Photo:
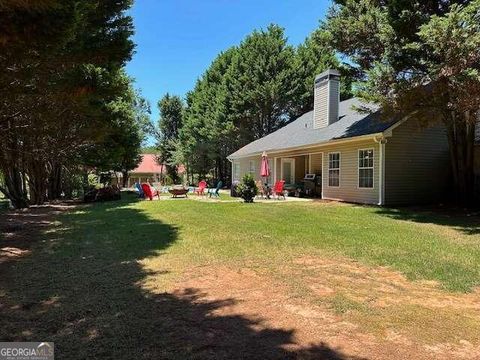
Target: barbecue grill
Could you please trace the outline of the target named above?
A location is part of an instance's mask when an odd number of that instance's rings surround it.
[[[320,196],[321,196],[322,188],[322,179],[321,175],[317,174],[306,174],[303,180],[304,186],[303,193],[304,191],[305,196],[311,197]]]

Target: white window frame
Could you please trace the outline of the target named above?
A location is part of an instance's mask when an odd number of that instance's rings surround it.
[[[341,180],[341,152],[329,152],[328,155],[328,160],[327,167],[328,173],[327,182],[327,186],[333,188],[340,188]],[[330,185],[330,172],[333,171],[337,171],[338,169],[338,185]],[[335,155],[338,154],[338,168],[330,168],[330,155]]]
[[[357,188],[359,189],[370,190],[375,189],[375,149],[373,148],[365,148],[363,149],[358,149],[357,158]],[[360,170],[372,170],[372,187],[368,187],[360,186]],[[372,162],[372,166],[362,167],[360,165],[360,155],[362,151],[371,151],[372,153],[373,160]]]
[[[295,159],[293,158],[282,158],[281,161],[281,179],[286,181],[284,183],[290,185],[295,183]],[[285,163],[288,162],[291,164],[291,169],[292,173],[291,174],[292,178],[289,180],[293,180],[293,182],[288,182],[287,179],[284,179],[284,163]]]
[[[257,174],[256,173],[256,161],[254,160],[249,160],[249,173],[253,175]]]
[[[233,164],[233,175],[234,181],[240,181],[240,171],[241,173],[240,162],[238,161],[234,161]]]

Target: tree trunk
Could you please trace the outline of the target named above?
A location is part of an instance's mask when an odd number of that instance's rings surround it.
[[[62,165],[56,162],[51,162],[51,168],[50,173],[48,179],[48,200],[57,200],[61,198],[62,188]]]
[[[0,191],[9,199],[13,207],[16,209],[28,208],[29,204],[26,188],[26,184],[24,176],[18,168],[14,166],[2,169],[4,176],[5,187],[0,187]]]
[[[469,111],[463,114],[452,113],[449,121],[447,121],[447,133],[449,144],[449,148],[453,179],[455,202],[460,206],[469,206],[473,205],[474,184],[474,152],[475,130],[475,122]]]
[[[29,165],[28,172],[28,181],[30,193],[30,200],[31,204],[38,205],[43,205],[46,199],[47,189],[48,177],[45,166],[41,161],[32,160]]]
[[[122,171],[122,188],[126,188],[127,186],[128,176],[129,178],[129,172],[127,171]],[[118,181],[117,182],[118,184]]]

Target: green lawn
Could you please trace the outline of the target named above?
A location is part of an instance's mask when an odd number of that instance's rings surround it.
[[[480,224],[475,221],[479,218],[460,218],[424,212],[416,213],[405,210],[382,209],[375,207],[347,205],[324,205],[320,203],[284,203],[275,200],[270,203],[247,204],[232,202],[223,203],[204,201],[132,201],[134,197],[128,196],[120,203],[98,204],[66,216],[63,220],[73,231],[69,235],[71,246],[67,247],[62,243],[62,252],[81,252],[85,245],[82,239],[90,232],[95,231],[95,242],[102,245],[107,238],[115,246],[114,251],[124,252],[125,258],[130,258],[146,246],[151,251],[141,255],[154,255],[158,252],[165,252],[166,257],[176,262],[202,263],[255,260],[272,262],[276,260],[312,254],[331,254],[351,257],[367,264],[388,266],[403,273],[410,279],[436,280],[448,290],[467,292],[480,284]]]
[[[477,217],[465,217],[362,206],[321,203],[272,201],[268,203],[245,204],[240,202],[185,200],[138,201],[132,194],[124,194],[122,201],[82,206],[56,217],[54,223],[34,236],[28,255],[13,263],[0,263],[0,304],[0,338],[9,341],[35,341],[39,339],[54,341],[60,353],[72,359],[89,357],[133,358],[140,347],[145,358],[230,358],[240,351],[272,358],[288,357],[283,346],[292,340],[292,332],[255,332],[255,324],[243,317],[212,317],[212,311],[225,306],[225,302],[201,300],[195,289],[186,288],[181,296],[168,292],[172,284],[182,289],[182,276],[208,268],[256,269],[291,288],[290,296],[311,299],[312,303],[328,306],[335,314],[372,332],[385,332],[387,325],[420,338],[449,341],[463,339],[478,342],[479,322],[472,310],[437,310],[407,303],[387,308],[370,306],[371,302],[359,300],[357,295],[362,291],[368,294],[368,288],[353,288],[347,291],[338,282],[343,269],[330,271],[329,278],[337,281],[334,296],[325,298],[314,297],[305,283],[318,281],[327,275],[327,268],[295,265],[298,260],[313,257],[341,262],[355,260],[366,269],[376,269],[380,265],[404,275],[411,280],[433,280],[439,284],[441,292],[460,301],[480,283],[480,226]],[[205,332],[217,334],[221,347],[206,344]],[[416,297],[403,288],[398,290],[409,299]],[[358,274],[358,280],[366,280],[365,274]],[[236,329],[220,332],[219,328]]]
[[[369,264],[388,266],[405,274],[410,279],[436,280],[449,291],[469,291],[480,284],[480,224],[476,223],[477,218],[470,219],[466,218],[457,219],[447,215],[383,209],[373,207],[346,205],[333,206],[314,203],[285,203],[277,202],[256,204],[199,202],[193,201],[126,202],[121,206],[109,204],[95,206],[88,210],[68,216],[67,222],[79,224],[95,221],[98,237],[106,236],[131,246],[138,246],[127,229],[137,229],[134,233],[150,241],[158,240],[159,235],[154,229],[152,234],[137,225],[137,221],[149,221],[151,229],[160,226],[176,231],[165,246],[168,257],[177,260],[200,263],[237,260],[241,261],[254,259],[268,261],[309,254],[322,254],[326,252],[350,257]],[[115,225],[106,220],[113,214],[132,214],[125,217]],[[73,236],[83,236],[80,228]]]

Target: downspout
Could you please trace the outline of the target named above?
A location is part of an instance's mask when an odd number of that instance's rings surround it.
[[[234,163],[232,159],[228,157],[227,156],[227,160],[231,163],[231,185],[233,185],[234,178],[233,180],[234,173],[233,175],[234,167]]]
[[[374,139],[375,143],[379,144],[379,200],[378,205],[382,207],[385,203],[385,144],[387,143],[387,139],[382,135],[379,137],[375,136]]]

